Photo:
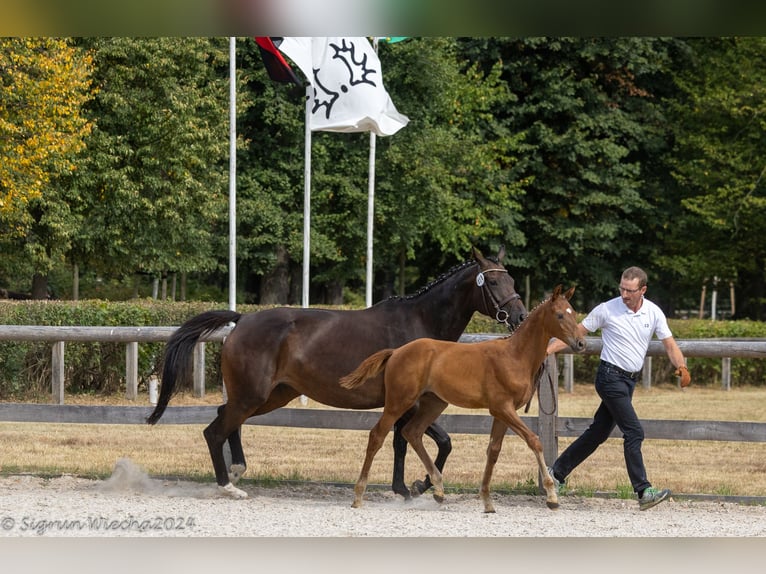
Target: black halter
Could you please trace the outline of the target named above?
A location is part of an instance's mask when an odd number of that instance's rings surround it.
[[[502,301],[498,301],[491,290],[487,287],[484,276],[486,273],[495,272],[509,273],[506,269],[498,268],[494,268],[483,271],[480,270],[476,277],[476,284],[481,288],[485,306],[488,310],[487,297],[488,295],[496,312],[496,320],[500,323],[504,323],[510,330],[509,317],[509,313],[502,308],[508,304],[520,298],[518,292],[511,295]]]

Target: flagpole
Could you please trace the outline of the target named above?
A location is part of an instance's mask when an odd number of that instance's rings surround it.
[[[373,265],[373,235],[374,213],[375,170],[376,139],[376,135],[371,129],[370,134],[369,169],[368,184],[368,204],[367,227],[367,244],[366,267],[366,287],[365,291],[367,308],[372,305]],[[378,38],[373,36],[373,49],[376,54],[378,53]]]
[[[233,311],[236,307],[236,46],[236,37],[230,37],[230,129],[229,196],[229,308]]]
[[[311,163],[311,128],[312,86],[308,83],[306,90],[305,126],[304,173],[304,230],[303,253],[302,307],[309,307],[309,271],[310,249],[310,219]]]
[[[372,306],[373,265],[373,233],[374,211],[375,175],[376,133],[370,131],[369,171],[368,196],[367,235],[366,279],[366,307]]]

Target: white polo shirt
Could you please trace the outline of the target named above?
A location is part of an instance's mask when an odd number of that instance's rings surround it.
[[[642,369],[649,344],[654,334],[661,340],[672,336],[665,315],[657,305],[643,297],[641,308],[635,313],[630,310],[619,296],[596,306],[583,320],[582,324],[590,333],[601,329],[603,345],[600,358],[630,372],[636,372]]]

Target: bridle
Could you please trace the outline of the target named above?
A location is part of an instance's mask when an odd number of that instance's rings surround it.
[[[519,294],[515,292],[503,301],[498,301],[493,293],[486,284],[485,277],[485,273],[496,272],[508,273],[507,269],[499,268],[494,268],[481,271],[479,271],[476,277],[476,285],[481,288],[482,295],[484,300],[485,307],[489,309],[487,302],[487,297],[489,297],[496,312],[495,318],[498,323],[504,323],[510,330],[509,313],[503,309],[503,307],[520,298]]]

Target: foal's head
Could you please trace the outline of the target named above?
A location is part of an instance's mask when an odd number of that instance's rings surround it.
[[[545,312],[545,327],[550,331],[551,335],[567,343],[573,351],[578,352],[584,351],[586,347],[586,342],[584,338],[578,334],[576,314],[569,301],[575,290],[574,286],[562,294],[562,288],[559,284],[554,290],[550,299],[545,303],[546,307]]]

